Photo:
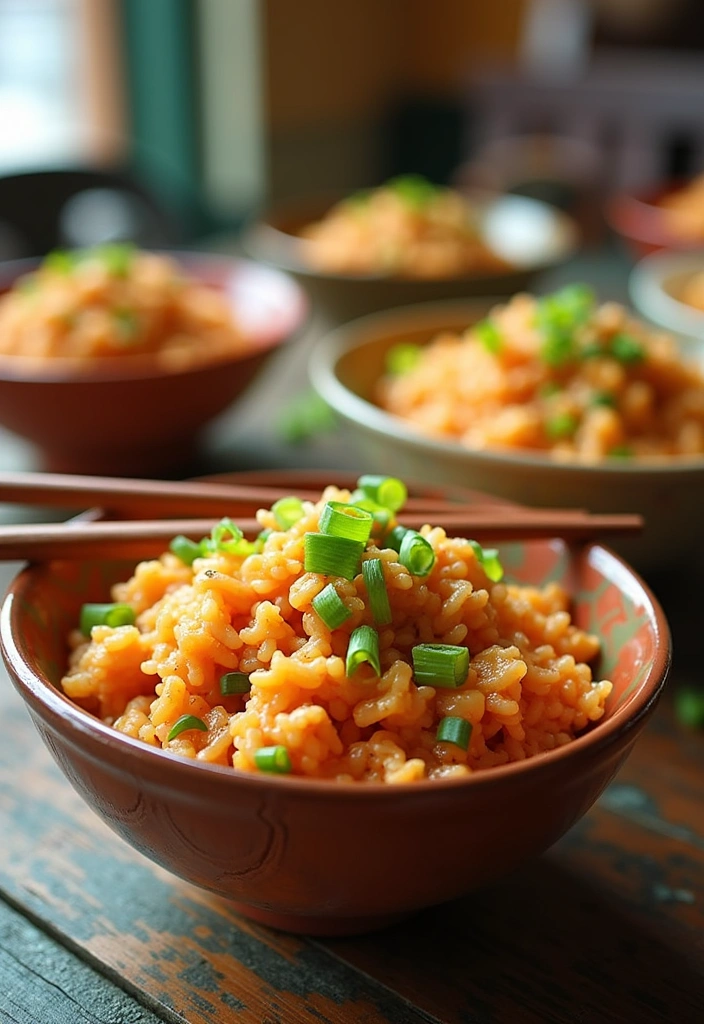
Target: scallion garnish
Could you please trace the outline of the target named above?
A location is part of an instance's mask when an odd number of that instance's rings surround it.
[[[540,385],[539,392],[540,396],[544,398],[549,398],[560,392],[562,389],[561,385],[556,381],[552,380],[549,380]]]
[[[366,496],[378,505],[389,509],[393,512],[397,512],[404,504],[407,498],[407,488],[401,480],[392,477],[372,475],[364,475],[358,479],[357,486]]]
[[[287,530],[297,522],[303,516],[304,512],[303,503],[298,497],[293,496],[289,496],[280,499],[271,506],[271,511],[277,523],[283,530]]]
[[[676,717],[680,723],[690,728],[704,729],[704,691],[688,687],[684,687],[675,691],[674,698],[674,705]]]
[[[111,274],[117,277],[126,277],[132,266],[136,251],[136,247],[130,243],[114,243],[101,246],[96,249],[95,253]]]
[[[612,356],[620,362],[626,364],[635,364],[643,361],[645,357],[645,350],[643,344],[635,338],[625,333],[620,333],[612,337],[610,344],[610,352]]]
[[[77,257],[75,253],[65,250],[54,250],[46,255],[42,262],[41,267],[62,274],[68,274],[72,272],[76,265],[77,261]]]
[[[379,638],[377,633],[371,626],[363,625],[358,627],[351,633],[348,646],[346,661],[346,676],[351,676],[362,662],[368,662],[377,674],[381,674],[379,646]]]
[[[345,537],[309,532],[304,535],[304,571],[325,575],[341,576],[351,581],[358,572],[361,556],[364,550],[365,544]]]
[[[617,404],[616,397],[611,393],[604,391],[597,391],[592,396],[590,400],[590,405],[593,407],[598,407],[615,408]]]
[[[88,603],[81,606],[79,627],[82,634],[89,637],[94,626],[105,625],[114,628],[126,625],[133,625],[137,619],[134,609],[127,603]]]
[[[366,544],[370,536],[374,521],[372,513],[355,505],[339,502],[329,501],[324,505],[319,518],[319,531],[330,536],[343,537]]]
[[[466,751],[468,748],[472,730],[472,724],[463,718],[455,716],[447,716],[440,721],[436,734],[437,741],[452,743]]]
[[[177,535],[170,543],[169,547],[172,553],[176,555],[186,566],[191,566],[196,558],[201,556],[202,552],[201,543],[193,540],[183,535]]]
[[[184,714],[178,719],[171,728],[167,736],[167,742],[169,742],[185,731],[196,730],[207,732],[208,728],[207,724],[200,718],[196,716],[188,714]]]
[[[476,540],[470,540],[469,543],[484,571],[488,578],[493,582],[499,582],[503,576],[503,567],[499,559],[497,549],[483,548]]]
[[[553,440],[557,440],[570,437],[574,434],[579,425],[578,419],[572,412],[562,412],[554,415],[546,420],[545,425],[547,435]]]
[[[282,745],[277,745],[259,748],[254,754],[254,761],[256,766],[260,771],[278,774],[287,774],[291,772],[292,767],[288,751],[286,747]]]
[[[418,686],[425,685],[443,688],[457,688],[463,685],[467,678],[469,670],[469,651],[467,647],[442,644],[419,644],[411,649],[415,681]]]
[[[400,525],[397,525],[388,533],[384,539],[386,546],[398,552],[400,551],[401,544],[405,535],[408,531],[408,528]]]
[[[213,526],[210,537],[202,539],[200,546],[202,554],[222,552],[230,554],[244,554],[242,546],[243,536],[242,530],[230,519],[226,517]]]
[[[497,326],[491,319],[487,318],[475,324],[472,329],[479,340],[482,344],[491,354],[496,355],[500,352],[502,345],[502,340],[500,332]]]
[[[330,629],[336,629],[352,615],[351,611],[339,595],[334,585],[330,583],[315,596],[310,603],[323,622]]]
[[[425,576],[429,574],[435,562],[435,553],[429,542],[421,534],[414,530],[407,530],[403,536],[399,550],[399,561],[414,576]]]
[[[387,625],[393,620],[385,580],[382,561],[378,558],[371,558],[362,562],[362,573],[369,599],[369,604],[376,625]]]
[[[420,358],[422,351],[422,346],[417,344],[408,342],[405,343],[401,342],[391,347],[387,353],[385,359],[385,366],[386,372],[394,376],[405,374],[414,368],[417,364]]]
[[[384,187],[397,195],[406,204],[416,210],[421,210],[431,201],[438,191],[437,187],[421,175],[412,173],[398,176],[389,180]]]
[[[620,458],[627,459],[633,457],[634,451],[629,445],[623,444],[612,447],[608,453],[608,456],[614,458]]]
[[[256,540],[263,544],[273,532],[270,528],[265,528],[258,534]]]
[[[543,340],[540,347],[540,355],[543,361],[551,366],[561,366],[572,358],[574,349],[572,336],[568,331],[553,327],[545,329]]]
[[[248,693],[251,687],[249,676],[246,672],[232,671],[222,675],[219,682],[219,687],[221,695],[226,696]]]
[[[351,497],[351,503],[357,507],[366,510],[372,515],[374,523],[372,529],[382,533],[386,531],[394,513],[389,509],[378,505],[373,501],[365,496],[362,491],[354,491]]]

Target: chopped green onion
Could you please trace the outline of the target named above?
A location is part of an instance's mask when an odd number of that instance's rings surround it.
[[[365,510],[372,514],[373,522],[373,526],[371,530],[382,533],[386,531],[394,513],[389,509],[378,505],[373,501],[365,496],[362,491],[356,490],[351,496],[351,503],[357,507]]]
[[[336,629],[352,615],[351,611],[339,595],[333,583],[330,583],[313,598],[311,603],[314,609],[328,629]]]
[[[136,247],[130,243],[113,243],[100,246],[95,250],[95,254],[114,277],[126,277],[132,266],[136,251]]]
[[[415,681],[418,686],[427,685],[443,688],[457,688],[463,685],[467,678],[469,670],[469,652],[468,647],[442,644],[419,644],[411,649]]]
[[[231,519],[226,517],[213,526],[210,537],[201,541],[201,550],[202,554],[222,552],[230,554],[240,554],[245,553],[242,546],[243,534],[241,530]]]
[[[414,343],[398,343],[389,349],[385,358],[385,368],[387,373],[396,376],[404,374],[410,371],[418,364],[422,351],[422,346]]]
[[[246,693],[250,691],[251,686],[248,674],[240,671],[233,671],[223,674],[220,679],[219,686],[221,695],[227,696]]]
[[[379,638],[377,633],[371,626],[363,625],[358,627],[351,633],[348,646],[346,661],[346,676],[351,676],[362,662],[368,662],[372,667],[377,675],[381,674],[379,647]]]
[[[614,446],[608,453],[608,457],[627,459],[633,457],[634,453],[632,448],[629,445],[623,444]]]
[[[287,530],[302,518],[304,512],[303,503],[298,497],[292,496],[279,499],[272,505],[271,510],[277,523],[283,530]]]
[[[273,532],[270,528],[265,528],[258,534],[256,540],[259,542],[264,543]]]
[[[488,578],[493,582],[499,582],[503,576],[503,567],[499,559],[497,549],[485,549],[476,540],[469,540],[469,543],[484,571]]]
[[[112,310],[112,315],[115,322],[118,333],[123,341],[130,341],[134,339],[138,331],[139,325],[139,318],[133,310],[122,308]]]
[[[373,475],[362,475],[357,482],[357,486],[367,497],[381,506],[389,509],[393,512],[397,512],[405,504],[408,494],[406,486],[401,480],[392,477]]]
[[[399,551],[399,562],[405,566],[412,575],[425,576],[429,574],[435,562],[435,553],[429,542],[415,530],[407,530],[402,539]]]
[[[455,716],[447,716],[440,721],[436,734],[437,741],[452,743],[466,751],[469,747],[469,743],[472,731],[472,724],[463,718]]]
[[[364,543],[344,537],[309,532],[304,535],[304,567],[306,572],[312,572],[324,575],[340,576],[349,580],[353,580],[358,571],[360,560],[365,547]]]
[[[616,397],[611,393],[604,391],[598,391],[593,394],[590,401],[590,405],[593,407],[602,407],[615,408],[617,404]]]
[[[41,267],[62,274],[68,274],[72,272],[75,267],[77,262],[77,258],[75,253],[65,250],[53,250],[43,259]]]
[[[125,625],[133,625],[137,618],[134,610],[129,604],[121,603],[111,603],[99,604],[87,603],[82,606],[80,613],[80,630],[85,636],[90,637],[93,626],[104,625],[115,628]]]
[[[608,353],[603,346],[603,345],[597,342],[590,342],[582,347],[579,351],[579,355],[582,360],[605,357]]]
[[[546,381],[540,386],[539,391],[540,396],[544,398],[549,398],[560,392],[563,389],[557,381],[551,380]]]
[[[343,537],[366,544],[370,536],[374,521],[373,516],[370,512],[355,505],[332,501],[326,503],[321,512],[319,522],[319,532],[332,536]]]
[[[643,361],[645,357],[645,350],[643,344],[636,339],[629,335],[621,333],[612,337],[610,345],[610,351],[613,357],[623,364],[635,364]]]
[[[286,747],[282,745],[277,745],[259,748],[254,754],[254,761],[257,768],[261,771],[279,774],[287,774],[291,772],[292,767],[288,751]]]
[[[688,687],[684,687],[675,691],[674,700],[675,714],[680,723],[690,728],[704,728],[704,691]]]
[[[391,179],[383,186],[397,195],[404,203],[417,210],[423,209],[434,197],[438,193],[438,188],[420,174],[405,174]]]
[[[202,552],[201,543],[195,541],[183,535],[177,535],[171,542],[169,546],[171,551],[186,565],[191,566],[196,558],[201,556]]]
[[[376,625],[387,625],[393,620],[385,580],[382,561],[378,558],[371,558],[362,562],[362,573],[369,599],[370,608]]]
[[[546,432],[551,439],[556,440],[569,437],[573,435],[579,426],[578,418],[573,414],[569,412],[563,412],[550,417],[545,424]]]
[[[500,352],[502,345],[501,333],[496,325],[492,320],[487,318],[475,324],[473,330],[479,340],[483,345],[491,354],[496,355]]]
[[[573,355],[573,339],[570,334],[557,328],[551,328],[546,331],[540,350],[540,355],[543,361],[551,366],[559,366],[569,361]]]
[[[539,300],[536,315],[537,324],[543,335],[543,342],[541,348],[541,358],[550,365],[559,366],[570,360],[574,354],[574,331],[588,320],[594,308],[595,298],[593,291],[587,286],[575,283]]]
[[[344,200],[343,201],[342,205],[346,206],[355,207],[365,206],[371,198],[372,194],[372,189],[360,189],[353,193]]]
[[[397,525],[388,533],[383,542],[390,548],[400,553],[400,549],[404,536],[409,532],[408,528],[401,525]]]
[[[189,714],[184,714],[174,723],[167,736],[167,742],[169,742],[185,731],[196,730],[207,732],[208,728],[207,724],[200,718]]]

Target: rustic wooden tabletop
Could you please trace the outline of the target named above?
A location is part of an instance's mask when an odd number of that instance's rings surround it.
[[[164,872],[108,830],[71,788],[40,741],[4,670],[0,679],[0,1024],[145,1024],[162,1021],[196,1024],[349,1024],[553,1024],[689,1024],[704,1019],[704,735],[679,724],[672,709],[675,689],[685,684],[700,685],[701,611],[697,596],[704,568],[692,566],[649,580],[671,620],[676,653],[669,688],[629,760],[594,808],[550,851],[489,888],[451,904],[423,912],[403,926],[362,937],[315,940],[287,935],[247,922],[222,901]],[[341,466],[350,457],[338,444],[290,456],[296,465]],[[0,565],[1,594],[19,565]],[[4,468],[22,468],[25,452],[4,458]],[[207,468],[236,468],[222,463],[223,448]],[[283,456],[269,452],[269,464]]]

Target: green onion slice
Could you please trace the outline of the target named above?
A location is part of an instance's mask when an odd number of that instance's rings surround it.
[[[498,549],[483,548],[477,541],[470,540],[469,543],[473,550],[487,577],[493,582],[499,582],[502,578],[504,573],[503,568],[498,556]]]
[[[403,536],[399,550],[399,562],[405,566],[412,575],[421,576],[427,576],[433,567],[436,558],[434,550],[428,541],[415,530],[407,530]]]
[[[356,576],[365,544],[345,537],[309,532],[304,535],[304,571],[326,575],[339,576],[351,580]]]
[[[437,741],[448,742],[454,744],[466,751],[469,747],[469,743],[472,731],[472,724],[463,718],[455,716],[447,716],[440,721],[436,735]]]
[[[388,533],[383,542],[390,548],[399,553],[404,536],[409,532],[408,528],[400,525],[397,525]]]
[[[54,250],[46,255],[41,264],[42,268],[48,269],[57,273],[68,274],[72,272],[78,262],[77,255],[73,252],[65,250]]]
[[[105,625],[114,628],[125,625],[133,625],[136,620],[136,613],[130,605],[123,603],[87,603],[82,606],[80,613],[79,627],[82,634],[89,637],[94,626]]]
[[[243,534],[241,529],[229,518],[222,518],[212,529],[210,538],[204,538],[201,542],[201,553],[215,553],[220,551],[231,554],[238,554],[243,553],[242,548]]]
[[[179,535],[174,537],[169,546],[171,551],[186,565],[191,566],[196,558],[201,556],[202,552],[201,543],[194,541],[183,535]]]
[[[365,496],[362,491],[356,490],[351,496],[351,503],[357,507],[366,510],[372,515],[373,521],[372,532],[383,533],[387,530],[390,523],[393,517],[393,512],[389,509],[378,505],[373,501]]]
[[[704,729],[704,691],[689,687],[684,687],[675,691],[674,700],[675,714],[680,723],[690,728]]]
[[[501,351],[502,344],[502,340],[500,332],[496,324],[490,319],[484,319],[474,325],[473,330],[476,336],[482,344],[491,354],[496,355]]]
[[[261,771],[277,774],[287,774],[291,772],[292,767],[288,751],[286,747],[282,745],[273,745],[275,746],[262,747],[254,753],[254,761],[257,768]]]
[[[330,629],[336,629],[353,614],[339,595],[333,583],[330,583],[312,599],[311,605],[324,623]]]
[[[376,625],[387,625],[393,620],[385,580],[382,561],[378,558],[371,558],[362,562],[362,573],[369,598],[370,608]]]
[[[319,531],[326,535],[343,537],[366,544],[370,536],[374,521],[372,513],[353,504],[332,501],[326,503],[321,512],[319,522]]]
[[[208,731],[208,726],[202,719],[196,716],[188,714],[184,714],[174,723],[167,736],[167,742],[169,742],[185,731],[191,730]]]
[[[126,277],[131,269],[137,251],[135,246],[130,243],[114,243],[103,245],[96,249],[95,253],[111,274],[117,277]]]
[[[458,688],[466,681],[469,670],[469,651],[467,647],[442,644],[419,644],[411,649],[415,681],[418,686],[425,685],[443,688]]]
[[[232,671],[224,674],[220,677],[219,687],[221,695],[226,696],[247,693],[250,691],[251,687],[250,679],[248,674],[240,671]]]
[[[635,364],[643,361],[645,357],[645,350],[643,344],[635,338],[624,333],[620,333],[611,338],[610,347],[610,352],[612,356],[620,362],[626,364]]]
[[[608,457],[628,459],[633,457],[634,453],[632,448],[626,444],[614,446],[608,453]]]
[[[408,495],[406,486],[401,480],[391,477],[372,475],[362,475],[357,482],[357,486],[364,494],[378,505],[389,509],[393,512],[397,512],[404,505]]]
[[[352,675],[362,662],[368,662],[372,667],[377,675],[381,674],[379,647],[379,638],[377,633],[371,626],[363,625],[356,628],[350,636],[346,660],[346,673],[348,677]]]
[[[570,437],[574,434],[579,425],[579,420],[572,412],[561,412],[547,419],[545,423],[546,434],[553,440],[557,440]]]
[[[439,190],[437,186],[432,183],[422,175],[411,173],[392,178],[383,186],[397,195],[399,199],[413,209],[419,211],[423,209],[437,194]]]
[[[283,530],[287,530],[297,522],[303,516],[304,512],[303,503],[298,497],[293,496],[289,496],[280,499],[272,505],[271,510],[277,523]]]
[[[398,376],[406,373],[413,369],[418,364],[422,351],[422,346],[414,343],[407,342],[405,343],[401,342],[391,347],[387,353],[385,359],[385,366],[386,372],[394,376]]]
[[[604,391],[597,391],[591,396],[590,405],[593,407],[602,407],[615,408],[617,404],[616,397],[611,393]]]

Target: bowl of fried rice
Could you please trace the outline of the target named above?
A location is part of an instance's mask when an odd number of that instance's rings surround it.
[[[3,606],[0,629],[3,658],[41,737],[74,787],[115,832],[164,868],[235,903],[247,917],[285,929],[309,934],[353,934],[390,923],[415,911],[468,893],[551,845],[586,812],[623,763],[658,700],[670,665],[670,637],[664,614],[648,587],[615,553],[596,543],[573,547],[557,539],[509,542],[496,549],[447,532],[421,510],[423,496],[441,497],[450,491],[406,486],[399,479],[374,476],[331,478],[301,481],[316,498],[291,495],[261,509],[247,535],[230,519],[219,520],[206,537],[176,535],[166,550],[144,561],[66,561],[30,565],[12,583]],[[456,488],[450,496],[458,510],[497,500]],[[270,480],[287,487],[285,475]]]
[[[584,508],[600,512],[639,512],[646,520],[642,536],[618,540],[618,550],[643,571],[681,561],[697,545],[704,497],[704,372],[693,346],[642,320],[618,303],[600,303],[590,288],[576,284],[540,298],[524,293],[511,298],[407,307],[359,319],[325,336],[311,356],[310,371],[317,390],[344,422],[362,463],[380,472],[393,472],[438,483],[468,486],[528,505]]]
[[[248,255],[291,272],[308,292],[316,308],[329,322],[340,323],[366,313],[409,303],[474,295],[507,295],[529,286],[537,274],[574,256],[579,242],[577,226],[569,216],[541,201],[513,194],[467,193],[434,184],[419,175],[402,175],[374,188],[347,195],[289,202],[262,214],[243,232],[243,245]]]
[[[171,473],[188,464],[203,429],[241,395],[274,351],[297,333],[307,314],[307,302],[301,289],[286,273],[248,261],[198,252],[150,252],[117,243],[84,250],[56,251],[41,259],[0,264],[0,424],[35,445],[40,466],[53,471],[134,475]]]

